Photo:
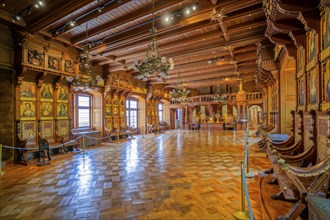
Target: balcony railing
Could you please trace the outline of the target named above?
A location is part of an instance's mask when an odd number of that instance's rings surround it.
[[[213,96],[214,98],[214,94],[208,94],[210,95],[205,95],[190,97],[188,97],[189,102],[188,103],[192,105],[210,104],[214,104],[219,103],[218,101],[214,101]],[[258,92],[253,92],[249,93],[245,93],[245,99],[242,99],[248,102],[259,101],[259,102],[262,101],[262,93]],[[227,96],[224,102],[222,103],[232,103],[236,102],[236,98],[237,94],[235,93],[225,95]],[[178,101],[171,101],[171,105],[180,105],[184,103],[182,103]]]

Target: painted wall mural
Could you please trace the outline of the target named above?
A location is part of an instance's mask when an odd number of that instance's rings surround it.
[[[68,119],[68,104],[66,103],[61,103],[57,105],[57,118],[60,119]]]
[[[58,125],[59,129],[59,135],[64,136],[70,135],[69,134],[69,130],[68,121],[59,121],[59,127]]]
[[[42,120],[54,119],[53,118],[53,103],[51,102],[41,102],[40,111],[40,115]]]
[[[34,121],[28,122],[22,122],[22,138],[27,140],[27,144],[30,145],[34,145],[36,142],[36,122]]]
[[[36,111],[35,102],[27,101],[22,101],[21,104],[20,108],[21,116],[21,120],[36,120]]]
[[[41,101],[53,101],[53,86],[50,84],[43,84],[41,88],[41,94],[40,92],[41,97]]]
[[[57,91],[57,101],[60,102],[68,102],[68,96],[69,92],[68,91],[68,87],[64,86],[60,86],[58,90]]]
[[[36,100],[36,83],[23,81],[20,87],[20,94],[21,100]]]
[[[54,126],[53,121],[42,121],[41,124],[41,131],[42,137],[47,139],[48,141],[52,141],[53,139],[53,128]]]

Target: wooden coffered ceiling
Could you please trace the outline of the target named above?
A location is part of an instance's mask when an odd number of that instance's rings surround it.
[[[158,31],[157,37],[161,55],[174,59],[175,69],[169,72],[170,78],[164,83],[169,86],[176,82],[177,72],[180,71],[181,81],[189,87],[198,87],[220,83],[236,83],[239,76],[246,80],[254,80],[257,70],[256,60],[257,56],[257,44],[265,40],[266,21],[265,14],[262,8],[262,0],[184,0],[180,1],[174,0],[155,0],[155,25]],[[112,72],[123,70],[135,74],[131,68],[136,59],[141,59],[145,56],[150,37],[150,30],[152,23],[152,1],[148,0],[44,0],[45,5],[40,11],[34,8],[26,9],[37,1],[35,0],[19,0],[13,1],[1,0],[7,5],[0,10],[13,15],[20,13],[25,21],[21,25],[32,34],[39,33],[81,49],[86,43],[91,44],[90,55],[94,65],[101,65],[105,71]],[[223,10],[225,16],[221,19],[210,19],[214,10],[219,11]],[[155,78],[150,77],[150,84],[159,84]],[[170,22],[165,21],[166,16],[170,18]],[[194,11],[191,6],[197,6]],[[189,7],[190,13],[185,13]],[[86,27],[88,31],[86,38]]]

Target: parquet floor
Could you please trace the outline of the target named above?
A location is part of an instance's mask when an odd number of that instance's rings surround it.
[[[5,175],[0,178],[0,219],[148,219],[234,219],[233,212],[240,209],[240,161],[244,159],[245,139],[244,132],[220,131],[215,132],[199,131],[183,131],[175,130],[159,135],[149,135],[144,138],[138,137],[124,143],[114,143],[106,144],[86,150],[86,155],[69,153],[64,155],[54,156],[50,166],[40,167],[33,165],[27,166],[15,165],[7,166]],[[248,179],[249,191],[255,219],[266,219],[260,199],[259,177]],[[250,171],[257,173],[258,169],[264,169],[269,167],[269,163],[264,154],[250,152]],[[251,144],[258,139],[250,139]],[[276,217],[277,212],[271,214]]]

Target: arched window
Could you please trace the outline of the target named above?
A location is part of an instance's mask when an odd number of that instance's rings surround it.
[[[164,118],[164,106],[163,102],[159,102],[158,106],[158,110],[159,122],[163,122]]]
[[[132,127],[137,128],[138,124],[138,100],[133,98],[131,98],[126,100],[126,120],[127,126],[128,126]]]

